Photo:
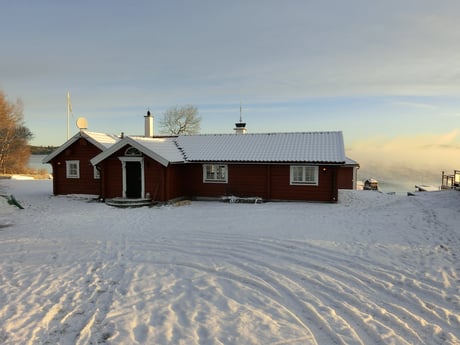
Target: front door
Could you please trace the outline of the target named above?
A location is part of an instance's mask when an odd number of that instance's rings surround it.
[[[137,161],[127,161],[125,167],[126,175],[126,198],[141,198],[142,184],[141,166],[141,162]]]

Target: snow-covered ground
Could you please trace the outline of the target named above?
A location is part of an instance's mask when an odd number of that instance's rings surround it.
[[[189,205],[131,209],[118,209],[75,196],[51,197],[52,181],[0,180],[0,194],[13,194],[25,209],[21,210],[0,199],[0,343],[5,344],[364,344],[460,344],[460,192],[450,191],[422,193],[412,197],[365,191],[341,191],[339,204],[301,203],[230,204],[216,202],[193,202]]]

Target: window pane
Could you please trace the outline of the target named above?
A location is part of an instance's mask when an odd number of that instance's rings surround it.
[[[218,180],[225,180],[226,178],[226,171],[225,166],[219,166],[217,172],[216,180],[217,179]]]
[[[67,178],[79,178],[79,161],[66,161],[66,174]]]
[[[211,180],[215,179],[214,178],[214,167],[211,165],[207,165],[206,168],[206,179]]]
[[[303,167],[293,167],[293,182],[303,182]]]
[[[74,176],[77,174],[77,165],[75,163],[71,163],[70,166],[70,174]]]
[[[316,182],[315,170],[317,170],[313,167],[304,167],[305,174],[305,178],[304,181],[307,182]]]

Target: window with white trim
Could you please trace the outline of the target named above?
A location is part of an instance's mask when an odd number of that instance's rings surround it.
[[[228,182],[227,169],[227,165],[208,164],[204,164],[203,167],[203,182],[211,182],[226,183]]]
[[[100,179],[100,173],[99,168],[98,170],[96,166],[93,166],[93,173],[94,179]]]
[[[66,177],[69,178],[73,178],[77,179],[80,178],[79,160],[71,160],[70,161],[66,161]]]
[[[318,185],[318,166],[290,166],[290,185]]]

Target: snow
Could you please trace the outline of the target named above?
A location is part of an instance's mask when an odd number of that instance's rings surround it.
[[[202,161],[253,162],[317,162],[342,163],[346,161],[344,146],[343,135],[341,131],[329,132],[249,133],[244,135],[234,134],[212,134],[190,135],[181,135],[176,138],[177,146],[183,153],[187,161],[204,162]]]
[[[22,175],[11,175],[11,177],[9,178],[16,180],[33,180],[34,178],[30,176]]]
[[[179,207],[167,206],[148,208],[117,209],[95,201],[89,196],[51,196],[52,180],[0,180],[0,194],[13,194],[25,209],[21,210],[0,199],[0,344],[340,344],[460,344],[460,192],[450,191],[418,193],[414,196],[389,195],[372,191],[340,191],[339,204],[303,203],[281,203],[247,204],[215,202],[191,202]]]

